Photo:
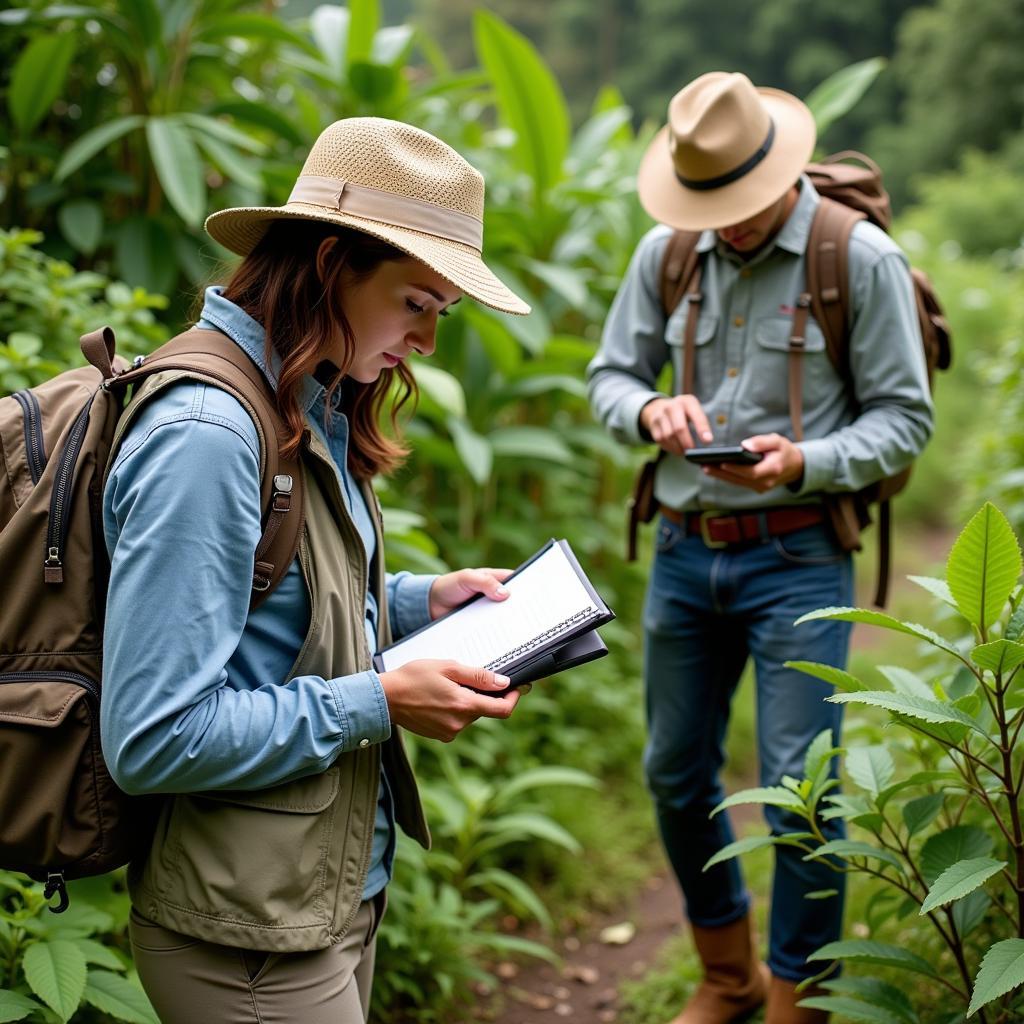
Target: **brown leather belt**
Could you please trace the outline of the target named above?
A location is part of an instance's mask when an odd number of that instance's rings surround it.
[[[661,505],[660,512],[669,520],[685,528],[689,535],[700,535],[708,547],[717,548],[765,540],[771,537],[783,535],[806,527],[822,523],[825,518],[822,508],[817,505],[775,507],[756,511],[730,513],[721,511],[683,512]]]

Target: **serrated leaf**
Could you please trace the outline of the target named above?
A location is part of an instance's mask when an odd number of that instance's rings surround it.
[[[913,836],[929,825],[938,816],[942,809],[944,801],[944,794],[939,793],[925,795],[909,801],[903,806],[902,811],[904,822],[908,830],[908,836]]]
[[[83,999],[101,1011],[129,1024],[160,1024],[159,1019],[142,988],[122,976],[103,971],[89,971]]]
[[[1006,867],[1006,862],[984,857],[961,861],[947,868],[932,884],[919,912],[923,915],[954,900],[959,899],[982,886],[986,881]]]
[[[910,575],[905,578],[926,590],[950,606],[959,610],[948,584],[944,579],[932,577]]]
[[[916,637],[960,658],[960,652],[947,640],[923,625],[899,620],[882,612],[848,607],[831,607],[816,610],[799,617],[794,624],[799,625],[805,622],[827,619],[860,623],[877,626]]]
[[[846,771],[850,778],[860,787],[875,796],[889,785],[895,772],[895,766],[891,755],[885,747],[880,746],[849,748],[846,758]]]
[[[930,700],[889,693],[884,691],[865,691],[859,693],[835,694],[826,699],[831,702],[840,703],[854,703],[877,707],[899,714],[936,724],[960,724],[987,737],[986,731],[972,718],[953,705],[935,700]]]
[[[913,672],[899,666],[880,665],[876,668],[892,686],[894,691],[905,695],[931,699],[935,696],[933,690]]]
[[[992,642],[976,646],[971,652],[970,657],[978,666],[994,673],[1007,673],[1024,663],[1024,644],[1006,639],[999,639]]]
[[[985,890],[980,889],[957,901],[952,908],[953,921],[961,938],[967,937],[981,923],[992,903],[992,899]]]
[[[844,692],[855,692],[868,689],[867,685],[851,674],[833,666],[804,661],[788,661],[784,663],[785,667],[792,668],[800,671],[829,683]]]
[[[987,501],[964,528],[951,550],[946,569],[946,577],[959,610],[972,624],[984,630],[996,621],[1021,574],[1022,565],[1020,548],[1009,522],[995,506]]]
[[[808,1010],[815,1009],[839,1014],[841,1019],[862,1024],[899,1024],[899,1019],[888,1010],[847,996],[812,996],[799,999],[798,1006]]]
[[[971,1016],[988,1003],[1010,991],[1024,983],[1024,939],[1013,938],[1000,941],[991,946],[984,956],[976,979],[967,1016]]]
[[[1005,639],[1016,641],[1024,637],[1024,600],[1022,600],[1012,614],[1005,630]]]
[[[990,856],[994,846],[994,840],[988,833],[974,826],[957,825],[929,837],[922,847],[919,858],[919,868],[929,886],[947,869],[960,861]]]
[[[92,939],[84,938],[78,938],[73,940],[85,957],[87,964],[92,964],[112,971],[124,971],[128,968],[112,948]]]
[[[828,944],[808,956],[809,961],[847,960],[855,962],[877,964],[901,968],[936,978],[936,972],[930,963],[918,955],[905,948],[873,940],[853,939],[834,942]]]
[[[891,851],[880,849],[862,841],[843,839],[829,841],[815,849],[812,853],[804,856],[805,862],[828,856],[835,856],[844,858],[861,857],[876,859],[895,867],[903,874],[904,868],[900,861]]]
[[[716,806],[711,813],[712,817],[721,811],[733,806],[744,804],[764,804],[798,810],[804,810],[804,803],[802,799],[784,787],[760,787],[744,790],[731,795]]]
[[[26,979],[33,992],[49,1006],[64,1021],[69,1020],[79,1006],[86,983],[86,963],[84,955],[73,942],[66,940],[57,940],[50,942],[36,942],[28,947],[23,957],[23,968]]]
[[[837,751],[832,744],[832,732],[830,728],[820,732],[812,741],[807,750],[804,761],[804,776],[813,783],[823,768],[831,759]]]
[[[705,864],[701,870],[705,871],[717,864],[733,858],[760,849],[779,844],[779,837],[768,835],[758,835],[745,837],[730,843],[714,854]],[[804,833],[804,837],[810,837],[810,833]]]
[[[31,1014],[43,1010],[41,1004],[21,994],[8,990],[0,989],[0,1024],[6,1024],[24,1019]]]

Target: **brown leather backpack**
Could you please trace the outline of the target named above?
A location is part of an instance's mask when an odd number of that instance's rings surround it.
[[[849,362],[849,329],[850,307],[847,255],[850,235],[856,223],[865,218],[888,233],[893,217],[879,167],[865,155],[847,150],[807,166],[805,170],[821,199],[808,239],[805,291],[796,298],[789,348],[788,395],[794,441],[803,439],[802,410],[803,344],[808,314],[812,312],[825,337],[828,356],[851,390],[853,385]],[[854,493],[825,496],[824,504],[837,539],[844,550],[861,550],[860,531],[872,522],[870,507],[879,506],[879,564],[875,603],[883,607],[887,599],[891,541],[891,498],[907,485],[910,468]],[[681,393],[692,393],[696,324],[701,302],[699,257],[696,248],[701,232],[675,231],[670,238],[661,265],[660,296],[666,317],[689,291],[690,301],[683,346],[683,377]],[[930,385],[935,370],[945,370],[951,365],[951,334],[942,308],[928,275],[916,268],[910,269]],[[635,560],[637,523],[650,521],[658,510],[653,493],[655,471],[663,452],[642,467],[630,506],[628,560]]]
[[[47,883],[45,895],[60,897],[55,913],[68,906],[64,880],[101,873],[126,863],[145,840],[153,798],[128,797],[112,782],[102,757],[99,732],[103,622],[109,568],[101,521],[101,498],[106,471],[120,437],[118,430],[129,389],[136,388],[135,409],[181,378],[201,379],[233,394],[251,414],[260,436],[263,536],[254,555],[252,607],[264,600],[285,574],[297,551],[302,521],[302,478],[297,461],[283,460],[279,450],[285,431],[273,394],[258,368],[232,340],[215,331],[189,330],[129,367],[115,356],[114,331],[106,327],[82,337],[82,350],[91,365],[63,373],[45,383],[0,400],[0,579],[3,583],[0,633],[0,868],[21,871]],[[137,385],[150,384],[140,396]]]

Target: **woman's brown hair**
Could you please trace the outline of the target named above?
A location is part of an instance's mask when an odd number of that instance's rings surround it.
[[[394,471],[409,452],[400,442],[383,434],[379,418],[396,376],[402,381],[390,412],[392,430],[398,438],[397,412],[416,392],[414,377],[404,364],[383,371],[374,383],[363,384],[345,376],[355,354],[355,339],[343,307],[341,276],[347,268],[349,284],[367,277],[383,262],[411,259],[407,254],[365,233],[314,220],[281,220],[273,222],[259,243],[234,272],[224,290],[224,295],[260,323],[266,331],[266,359],[271,366],[274,352],[280,359],[277,387],[278,407],[289,431],[282,453],[291,458],[298,452],[306,426],[301,399],[303,378],[319,369],[318,378],[326,387],[326,409],[334,409],[336,396],[349,421],[348,469],[357,477],[365,478]],[[330,236],[337,239],[326,259],[322,281],[317,272],[316,257],[321,242]],[[327,361],[328,352],[338,352],[338,331],[342,334],[342,365]]]

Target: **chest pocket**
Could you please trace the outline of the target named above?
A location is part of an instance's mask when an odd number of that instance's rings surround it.
[[[711,398],[721,379],[722,373],[720,346],[710,344],[716,336],[719,320],[718,314],[703,312],[699,314],[695,339],[694,391],[703,402]],[[675,310],[666,323],[664,338],[670,348],[673,368],[673,394],[682,393],[685,326],[689,312],[688,303],[684,302]]]
[[[752,346],[748,354],[752,371],[749,376],[751,387],[750,398],[764,414],[789,416],[789,340],[792,329],[792,318],[788,316],[762,317],[756,322]],[[803,384],[804,408],[817,403],[825,393],[832,393],[837,377],[827,352],[825,337],[817,323],[809,317],[805,329],[805,342],[803,360]]]

